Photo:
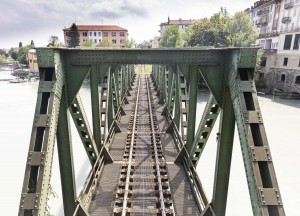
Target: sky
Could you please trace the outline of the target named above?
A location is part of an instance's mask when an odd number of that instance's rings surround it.
[[[19,41],[25,45],[30,44],[32,39],[36,46],[46,46],[51,35],[57,35],[62,43],[63,41],[63,27],[69,27],[74,22],[78,25],[116,25],[128,29],[129,37],[134,39],[138,43],[152,38],[159,35],[159,24],[167,21],[168,16],[172,19],[198,19],[210,16],[219,11],[221,6],[226,7],[230,15],[234,15],[235,12],[243,10],[253,5],[255,1],[243,0],[223,0],[219,1],[215,0],[206,1],[202,0],[122,0],[83,0],[79,1],[69,0],[57,0],[53,1],[45,0],[0,0],[1,9],[0,18],[0,49],[5,48],[18,47]]]

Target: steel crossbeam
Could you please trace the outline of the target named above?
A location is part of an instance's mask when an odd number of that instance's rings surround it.
[[[45,215],[55,140],[56,135],[58,147],[65,215],[88,215],[89,207],[104,165],[113,162],[109,155],[110,144],[115,133],[120,132],[118,124],[121,115],[125,114],[123,107],[128,102],[127,97],[131,89],[134,75],[134,64],[152,64],[152,79],[159,96],[159,102],[165,106],[163,113],[169,123],[167,132],[172,133],[179,152],[176,161],[184,166],[202,215],[225,215],[235,122],[238,130],[253,212],[257,216],[281,216],[285,214],[268,142],[254,84],[253,77],[257,50],[253,48],[232,48],[210,49],[203,48],[163,49],[79,49],[41,48],[37,50],[40,73],[40,80],[34,120],[30,142],[18,215]],[[196,167],[219,114],[220,112],[220,130],[218,134],[218,148],[216,154],[216,159],[213,199],[209,204],[196,171]],[[70,111],[89,158],[93,166],[80,196],[76,199],[71,140],[71,135],[69,130],[68,111]],[[92,110],[92,131],[88,125],[83,106],[77,95],[84,79],[90,74]],[[198,91],[197,87],[200,77],[204,79],[211,93],[210,97],[198,128],[196,124]]]

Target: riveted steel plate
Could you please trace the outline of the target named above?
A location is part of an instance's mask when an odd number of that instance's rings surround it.
[[[253,161],[272,161],[271,156],[269,150],[269,148],[267,147],[261,147],[253,146],[255,147],[251,147],[251,149],[252,157]]]
[[[258,188],[261,199],[262,205],[282,205],[282,203],[281,196],[280,196],[278,188]]]

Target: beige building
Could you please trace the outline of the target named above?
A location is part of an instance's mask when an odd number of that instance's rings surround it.
[[[93,42],[96,44],[100,43],[103,39],[103,38],[107,37],[112,44],[117,47],[125,47],[125,42],[128,38],[128,30],[124,28],[118,26],[112,25],[77,25],[77,27],[79,34],[79,38],[80,42],[89,41]],[[64,35],[64,40],[65,46],[68,46],[67,37],[68,39],[68,34],[70,30],[70,27],[63,29]]]
[[[168,21],[160,24],[160,31],[159,29],[160,37],[161,37],[168,26],[177,25],[178,25],[178,27],[180,31],[180,32],[184,32],[187,27],[197,22],[199,20],[194,19],[184,20],[180,18],[177,20],[171,20],[168,16]]]
[[[38,68],[37,57],[36,53],[36,49],[30,49],[27,54],[28,63],[29,67],[29,72],[34,73],[35,73],[39,72]]]

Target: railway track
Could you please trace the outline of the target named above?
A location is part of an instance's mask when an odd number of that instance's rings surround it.
[[[142,215],[156,215],[169,216],[174,215],[173,203],[170,190],[169,179],[167,173],[167,165],[164,157],[155,113],[153,109],[153,104],[150,89],[148,75],[142,74],[138,76],[137,93],[130,120],[129,127],[122,164],[114,206],[114,216]]]

